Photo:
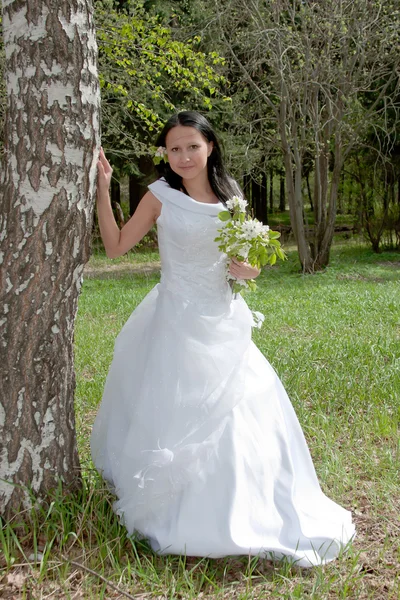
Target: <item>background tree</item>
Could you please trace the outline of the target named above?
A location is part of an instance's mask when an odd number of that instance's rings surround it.
[[[300,261],[304,271],[309,272],[327,265],[334,231],[339,184],[343,163],[350,150],[362,142],[369,125],[379,119],[382,124],[388,109],[398,112],[398,81],[399,61],[397,29],[394,25],[398,12],[396,3],[384,0],[355,0],[349,3],[324,0],[317,2],[304,2],[300,0],[274,0],[268,4],[261,0],[228,0],[214,5],[219,18],[220,31],[227,49],[248,83],[265,107],[263,114],[269,113],[276,126],[276,142],[280,147],[284,163],[291,222],[298,247]],[[305,219],[303,190],[304,162],[313,159],[314,183],[313,196],[314,228],[309,227]]]
[[[8,516],[22,505],[29,505],[26,485],[40,499],[62,479],[66,486],[76,487],[79,483],[79,462],[76,447],[73,398],[74,393],[73,332],[83,267],[88,258],[99,140],[99,91],[96,62],[97,50],[90,0],[30,0],[25,3],[10,2],[3,5],[3,27],[6,58],[7,110],[5,129],[5,153],[1,181],[2,203],[0,219],[1,294],[0,425],[1,452],[0,512]]]
[[[356,192],[356,204],[352,207],[359,226],[375,252],[380,252],[382,247],[391,248],[400,248],[400,122],[398,111],[389,107],[370,123],[366,134],[364,146],[351,153],[346,165],[346,174],[351,176],[353,188]],[[364,100],[369,104],[375,99],[373,93]],[[399,96],[399,92],[393,84],[393,93]]]

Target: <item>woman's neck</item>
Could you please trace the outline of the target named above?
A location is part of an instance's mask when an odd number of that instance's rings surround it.
[[[182,183],[189,196],[201,202],[209,202],[218,201],[218,199],[215,195],[210,184],[207,176],[204,178],[197,178],[189,180],[182,179]]]

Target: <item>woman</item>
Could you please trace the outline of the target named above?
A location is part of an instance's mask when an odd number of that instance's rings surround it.
[[[220,252],[214,240],[221,225],[217,215],[230,197],[239,192],[236,184],[225,171],[217,138],[207,120],[196,112],[182,112],[168,120],[156,143],[167,154],[158,168],[162,177],[151,185],[130,221],[120,231],[113,218],[108,191],[112,171],[102,151],[98,167],[98,214],[101,233],[108,257],[121,256],[137,243],[157,223],[162,270],[161,280],[132,314],[117,338],[113,360],[91,438],[93,461],[118,496],[114,507],[130,532],[146,536],[157,553],[218,557],[228,555],[249,554],[277,558],[288,557],[302,567],[321,564],[334,559],[355,533],[349,513],[322,494],[301,428],[288,398],[273,369],[251,340],[252,314],[242,297],[234,298],[226,279],[228,258]],[[254,278],[259,272],[247,264],[232,260],[228,271],[238,279]]]

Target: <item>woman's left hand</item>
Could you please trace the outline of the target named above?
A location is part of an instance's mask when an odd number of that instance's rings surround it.
[[[252,267],[249,263],[245,262],[241,262],[233,258],[230,263],[229,272],[237,279],[252,279],[256,277],[260,274],[260,270],[256,267]]]

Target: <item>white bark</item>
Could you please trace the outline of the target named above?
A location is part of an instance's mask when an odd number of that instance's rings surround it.
[[[73,358],[73,330],[83,268],[88,259],[99,142],[99,90],[97,74],[97,50],[90,0],[59,1],[55,3],[50,0],[30,0],[23,2],[4,0],[3,5],[3,29],[6,59],[7,107],[5,139],[5,157],[1,179],[3,198],[0,216],[0,256],[2,287],[0,322],[0,370],[2,378],[0,403],[0,512],[7,514],[30,501],[24,485],[42,498],[61,479],[69,486],[79,485],[79,463],[76,446],[73,403],[74,381]]]

